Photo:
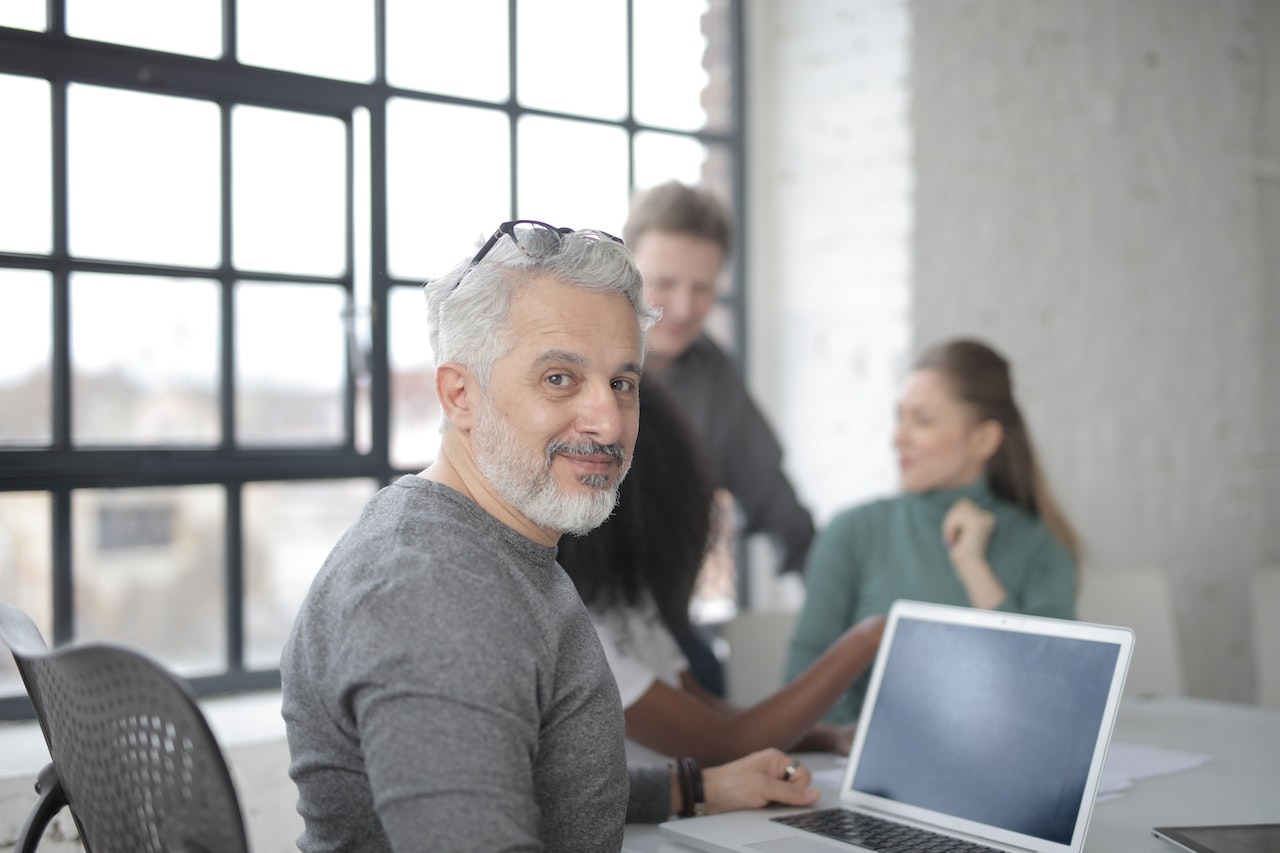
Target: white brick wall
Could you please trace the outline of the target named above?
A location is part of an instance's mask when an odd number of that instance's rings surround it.
[[[1187,689],[1195,695],[1251,701],[1255,679],[1247,600],[1250,578],[1280,557],[1280,354],[1277,339],[1280,201],[1275,180],[1280,122],[1280,12],[1262,0],[1049,0],[749,2],[751,248],[752,382],[787,445],[790,468],[820,518],[895,483],[887,444],[896,382],[910,351],[948,335],[980,333],[1012,356],[1020,395],[1054,486],[1088,542],[1087,579],[1130,569],[1157,569],[1170,583]]]
[[[1092,550],[1085,573],[1156,565],[1170,578],[1190,692],[1224,698],[1253,699],[1253,661],[1248,631],[1247,582],[1261,566],[1266,482],[1261,464],[1266,433],[1258,411],[1264,392],[1267,319],[1256,177],[1260,80],[1254,3],[1091,2],[918,4],[915,19],[917,242],[914,329],[920,341],[960,332],[982,332],[1007,350],[1017,365],[1023,399],[1056,484]]]
[[[749,2],[749,209],[751,376],[785,441],[788,467],[820,523],[846,504],[895,489],[897,479],[891,452],[892,400],[909,343],[911,191],[908,80],[909,20],[902,0],[808,0],[802,3]]]

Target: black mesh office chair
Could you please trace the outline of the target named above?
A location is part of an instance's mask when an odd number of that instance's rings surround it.
[[[34,853],[46,827],[64,805],[69,807],[87,853],[247,853],[248,846],[238,799],[224,757],[187,684],[142,654],[118,646],[95,644],[49,650],[34,623],[21,610],[0,601],[0,638],[10,649],[27,688],[53,761],[41,771],[36,789],[41,796],[18,837],[15,853]]]

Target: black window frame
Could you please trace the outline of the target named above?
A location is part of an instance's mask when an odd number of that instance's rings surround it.
[[[504,110],[514,127],[519,116],[539,115],[624,128],[630,152],[629,185],[635,185],[635,134],[650,130],[686,136],[729,151],[729,182],[739,234],[745,230],[743,13],[741,0],[712,0],[715,14],[725,15],[732,81],[727,131],[683,131],[643,124],[633,119],[631,89],[625,119],[610,121],[525,107],[515,101],[518,0],[508,0],[511,96],[502,104],[392,87],[385,82],[386,0],[375,0],[376,76],[372,83],[356,83],[244,65],[235,60],[236,9],[234,0],[223,0],[223,58],[207,59],[70,37],[66,34],[64,0],[48,0],[48,31],[36,32],[0,27],[0,73],[45,79],[52,85],[53,251],[42,255],[0,252],[0,268],[42,270],[51,275],[53,324],[51,442],[42,447],[0,447],[0,492],[42,492],[51,497],[52,646],[74,641],[72,495],[78,489],[210,485],[225,488],[225,671],[187,679],[199,696],[279,687],[279,672],[245,669],[243,491],[248,482],[365,479],[385,485],[406,472],[389,461],[391,395],[388,344],[388,304],[391,288],[420,286],[420,282],[394,278],[387,273],[386,107],[392,97]],[[235,447],[234,322],[222,321],[220,395],[222,440],[215,448],[152,446],[80,449],[72,444],[69,280],[73,273],[99,272],[212,279],[219,284],[224,317],[232,318],[235,282],[269,281],[338,284],[351,296],[355,288],[354,231],[367,225],[356,221],[353,209],[353,115],[366,109],[370,139],[369,279],[372,285],[368,352],[370,427],[368,451],[356,448],[355,394],[349,350],[345,401],[345,438],[338,447]],[[222,262],[217,268],[186,269],[169,265],[101,261],[74,257],[68,251],[66,92],[71,83],[198,98],[216,103],[221,111],[222,187]],[[231,254],[230,112],[234,105],[258,106],[339,118],[347,126],[347,270],[339,276],[274,275],[234,268]],[[725,295],[739,352],[745,353],[745,292],[740,284]],[[26,695],[0,696],[0,719],[30,719],[33,713]],[[511,210],[517,211],[518,153],[514,139],[511,152]],[[737,283],[745,280],[743,241],[737,240],[732,265]],[[627,51],[631,69],[633,4],[642,0],[627,0]]]

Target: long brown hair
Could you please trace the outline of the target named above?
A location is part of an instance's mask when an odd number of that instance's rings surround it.
[[[1038,459],[1027,427],[1014,398],[1011,372],[1007,360],[987,344],[973,339],[955,339],[929,348],[916,362],[913,369],[937,370],[948,382],[958,398],[973,407],[981,421],[992,420],[1001,425],[1003,432],[1001,444],[987,462],[986,469],[992,490],[1000,498],[1010,501],[1039,516],[1060,544],[1078,561],[1083,550],[1080,538],[1052,494]]]

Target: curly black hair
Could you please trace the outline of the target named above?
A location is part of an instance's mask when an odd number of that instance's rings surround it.
[[[645,593],[649,593],[665,626],[677,637],[689,627],[688,607],[696,579],[708,549],[713,513],[714,480],[699,439],[668,390],[655,378],[645,378],[640,385],[640,425],[631,470],[621,485],[618,508],[604,524],[585,535],[561,538],[557,559],[573,581],[583,601],[592,609],[605,611],[639,606]]]

